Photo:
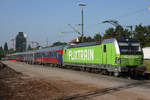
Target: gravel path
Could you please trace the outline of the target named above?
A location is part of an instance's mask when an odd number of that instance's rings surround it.
[[[61,82],[59,83],[60,85],[62,80],[62,84],[64,84],[63,82],[68,85],[64,85],[64,90],[67,91],[68,94],[69,95],[65,94],[65,97],[59,97],[59,100],[101,100],[99,99],[106,100],[150,100],[150,94],[149,96],[150,90],[150,83],[147,81],[139,81],[133,80],[123,79],[95,74],[84,72],[70,70],[66,69],[62,69],[54,67],[43,66],[39,65],[30,65],[20,62],[16,62],[4,61],[2,62],[6,64],[10,67],[18,72],[20,72],[25,76],[29,77],[33,79],[35,78],[38,79],[43,79],[47,81],[52,81],[53,78],[55,82],[57,84],[56,82]],[[72,90],[76,90],[73,92],[71,92],[71,88]],[[69,94],[68,92],[70,91],[70,93]],[[66,87],[68,86],[69,88]]]

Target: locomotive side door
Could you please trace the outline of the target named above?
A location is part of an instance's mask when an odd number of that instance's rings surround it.
[[[103,53],[102,62],[102,64],[107,64],[107,47],[105,43],[102,47],[103,52],[102,50]]]

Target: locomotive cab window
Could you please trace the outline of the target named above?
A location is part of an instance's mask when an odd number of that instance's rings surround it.
[[[104,49],[103,47],[104,52],[106,52],[106,45],[104,45]]]
[[[121,54],[141,54],[142,52],[140,45],[140,43],[138,42],[132,42],[128,41],[130,42],[119,42],[119,46]]]

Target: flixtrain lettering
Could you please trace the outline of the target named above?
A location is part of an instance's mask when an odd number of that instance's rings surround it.
[[[69,50],[69,60],[94,60],[94,49],[83,49],[85,50],[82,49],[80,50]]]

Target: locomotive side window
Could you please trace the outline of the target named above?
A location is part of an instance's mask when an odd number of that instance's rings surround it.
[[[106,45],[104,45],[104,49],[103,49],[105,53],[106,51]]]

